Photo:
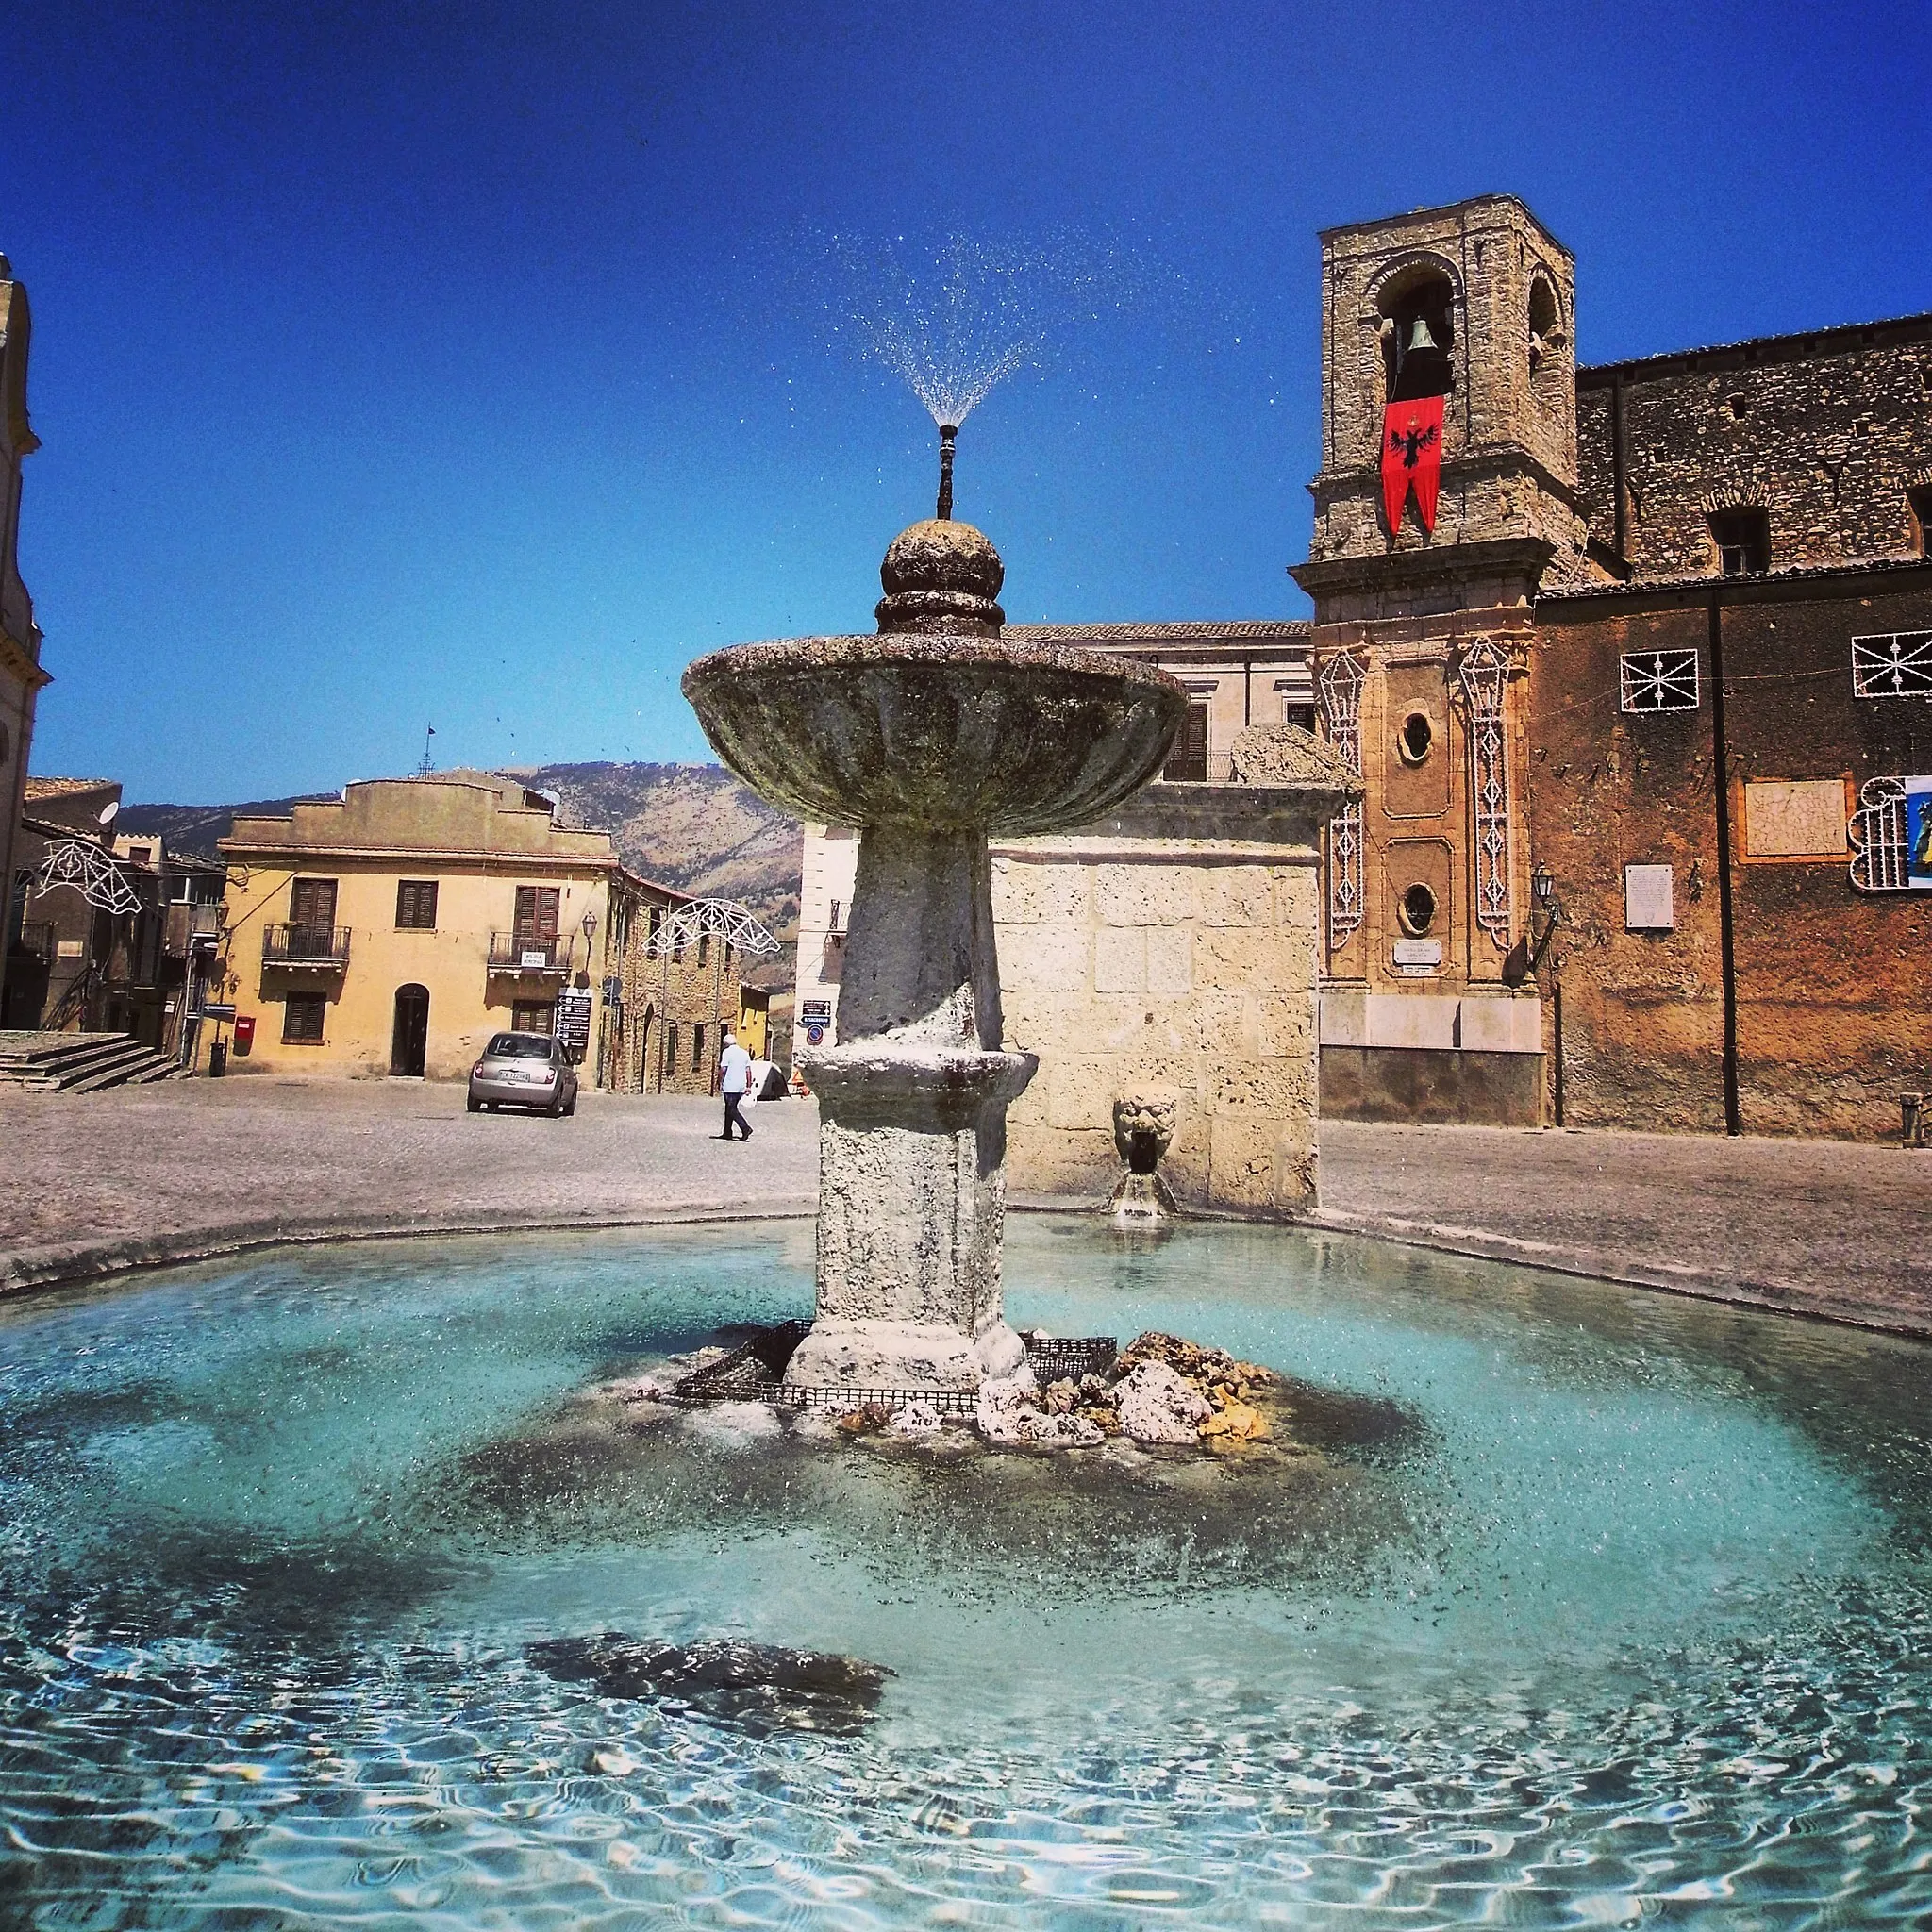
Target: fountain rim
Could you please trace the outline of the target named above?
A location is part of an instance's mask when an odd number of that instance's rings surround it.
[[[1000,639],[903,633],[825,635],[740,643],[722,647],[691,661],[680,678],[686,695],[713,675],[737,671],[766,673],[874,668],[900,664],[1050,670],[1066,674],[1094,675],[1185,700],[1188,691],[1179,679],[1158,666],[1110,653],[1068,645],[1008,642]]]

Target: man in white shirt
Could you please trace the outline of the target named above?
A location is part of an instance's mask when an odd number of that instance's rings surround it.
[[[742,1118],[740,1108],[746,1091],[751,1060],[750,1053],[738,1043],[735,1035],[727,1031],[720,1059],[720,1091],[724,1100],[724,1121],[723,1132],[718,1138],[731,1141],[733,1124],[739,1128],[744,1141],[752,1139],[752,1130]]]

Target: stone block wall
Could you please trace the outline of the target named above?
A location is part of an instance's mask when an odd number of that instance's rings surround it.
[[[1715,575],[1719,564],[1707,519],[1715,508],[1761,508],[1769,512],[1772,566],[1778,569],[1922,555],[1924,534],[1907,492],[1932,483],[1932,319],[1923,317],[1608,365],[1577,372],[1579,469],[1593,539],[1609,547],[1615,539],[1616,465],[1613,429],[1621,391],[1626,557],[1640,579]]]
[[[1166,1088],[1179,1096],[1178,1126],[1162,1171],[1182,1205],[1255,1214],[1292,1214],[1316,1203],[1316,938],[1320,913],[1315,827],[1294,795],[1252,787],[1154,786],[1108,824],[1078,834],[994,843],[991,865],[1007,1044],[1041,1056],[1041,1072],[1008,1115],[1008,1179],[1014,1192],[1105,1196],[1123,1166],[1111,1133],[1114,1098],[1138,1088]]]

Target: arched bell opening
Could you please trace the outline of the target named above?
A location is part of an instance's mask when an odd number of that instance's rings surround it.
[[[1454,290],[1446,275],[1427,274],[1386,290],[1379,304],[1385,320],[1382,332],[1387,400],[1391,403],[1446,395],[1454,389]]]
[[[1545,382],[1561,374],[1567,338],[1557,296],[1549,277],[1540,273],[1532,279],[1527,308],[1528,366],[1533,385],[1540,393]]]

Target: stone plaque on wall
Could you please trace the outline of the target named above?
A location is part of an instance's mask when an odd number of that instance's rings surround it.
[[[1624,869],[1626,909],[1626,931],[1669,931],[1674,929],[1674,870],[1670,864],[1628,864]]]
[[[1750,780],[1744,785],[1745,853],[1748,858],[1840,858],[1846,855],[1848,813],[1846,787],[1841,779],[1831,778],[1808,780]]]

